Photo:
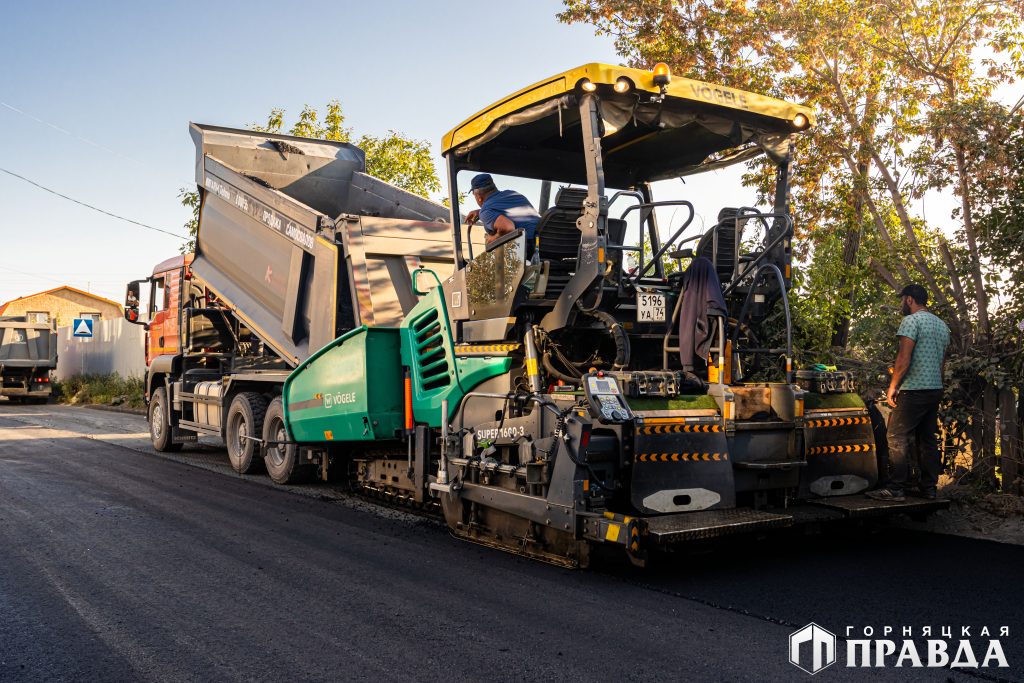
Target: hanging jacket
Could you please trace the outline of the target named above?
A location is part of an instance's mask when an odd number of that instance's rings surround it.
[[[692,260],[682,279],[682,301],[679,317],[679,336],[680,358],[683,369],[687,371],[693,371],[695,358],[706,359],[712,340],[712,327],[709,316],[727,316],[727,311],[718,274],[710,260],[701,256]]]

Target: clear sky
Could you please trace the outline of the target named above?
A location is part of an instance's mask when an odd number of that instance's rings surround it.
[[[272,107],[283,107],[294,116],[306,102],[319,107],[334,97],[341,100],[350,125],[360,132],[383,133],[392,128],[437,145],[444,131],[482,106],[545,75],[589,61],[617,61],[609,40],[596,38],[589,27],[560,25],[554,17],[561,4],[555,0],[529,0],[504,7],[500,21],[491,16],[500,5],[460,0],[437,3],[385,0],[288,3],[249,0],[245,2],[29,2],[5,4],[0,32],[0,121],[4,132],[0,166],[75,198],[145,223],[179,232],[188,214],[175,197],[180,187],[193,185],[194,149],[186,129],[189,121],[241,127],[264,118]],[[127,280],[148,275],[154,264],[176,253],[180,241],[89,211],[0,172],[0,301],[66,283],[120,300]]]
[[[64,2],[7,3],[0,26],[0,119],[4,130],[0,167],[98,207],[157,227],[180,232],[188,214],[176,198],[180,187],[193,187],[194,149],[186,128],[189,121],[239,127],[264,119],[272,107],[285,107],[291,121],[305,103],[320,107],[333,98],[341,100],[351,128],[379,135],[393,128],[437,146],[442,133],[486,104],[546,76],[589,61],[619,62],[609,38],[595,36],[590,26],[558,24],[559,0],[530,0],[506,4],[453,0],[437,3],[392,0],[271,3],[260,0],[241,2]],[[154,264],[176,253],[181,241],[93,212],[0,172],[0,302],[65,283],[121,301],[126,281],[148,275]],[[720,206],[749,204],[749,192],[738,187],[738,171],[727,171],[667,188],[672,195],[698,199],[696,225],[711,224]]]
[[[320,107],[334,97],[342,101],[349,127],[377,135],[393,128],[437,146],[442,133],[486,104],[551,74],[590,61],[618,62],[611,41],[583,25],[567,26],[556,22],[559,0],[532,0],[504,5],[457,0],[434,3],[395,0],[304,2],[298,12],[289,3],[249,2],[28,2],[6,5],[0,28],[0,120],[4,132],[0,166],[76,199],[153,226],[178,232],[189,215],[176,198],[180,187],[193,187],[194,149],[186,128],[189,121],[239,127],[264,119],[272,107],[284,107],[292,118],[306,103]],[[176,254],[181,241],[91,211],[0,172],[0,302],[66,283],[121,301],[126,281],[148,275],[154,264]],[[709,202],[705,212],[712,219],[720,202]]]

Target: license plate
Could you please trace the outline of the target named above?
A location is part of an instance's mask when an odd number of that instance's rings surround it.
[[[666,298],[664,294],[660,294],[637,292],[637,322],[666,322]]]

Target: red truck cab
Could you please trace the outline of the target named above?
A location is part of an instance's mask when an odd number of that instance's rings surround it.
[[[157,265],[149,278],[128,283],[125,305],[125,318],[131,322],[146,325],[146,369],[151,369],[154,361],[161,357],[172,357],[180,353],[181,339],[181,315],[184,286],[190,279],[189,268],[194,255],[186,254],[170,258]],[[144,286],[148,286],[148,304],[143,308],[142,301]]]

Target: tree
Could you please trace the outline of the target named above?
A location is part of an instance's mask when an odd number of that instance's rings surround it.
[[[807,102],[817,111],[818,124],[800,144],[792,198],[801,242],[799,281],[808,284],[795,311],[806,344],[823,354],[830,342],[845,357],[892,358],[891,331],[878,335],[893,323],[891,291],[912,280],[924,283],[939,314],[949,322],[954,336],[953,378],[945,417],[953,434],[965,434],[980,471],[991,472],[993,393],[1011,368],[1007,338],[995,331],[1005,328],[1010,308],[991,299],[1002,283],[999,272],[1024,273],[1019,241],[1020,206],[993,196],[992,172],[1012,177],[1008,154],[995,154],[1016,124],[1008,120],[1001,133],[977,137],[1009,113],[990,99],[996,87],[1024,74],[1024,4],[1019,0],[754,0],[565,0],[561,21],[591,23],[599,33],[613,36],[618,51],[631,65],[644,68],[663,60],[681,75]],[[930,190],[955,195],[960,205],[951,217],[927,220],[912,209]],[[746,179],[766,195],[764,170],[753,165]],[[1019,372],[1014,387],[1019,393],[1024,382]]]
[[[180,253],[185,254],[191,253],[195,251],[195,245],[199,222],[200,196],[198,190],[183,187],[179,189],[178,196],[182,205],[191,210],[191,216],[183,225],[189,235],[189,239],[179,247]]]

